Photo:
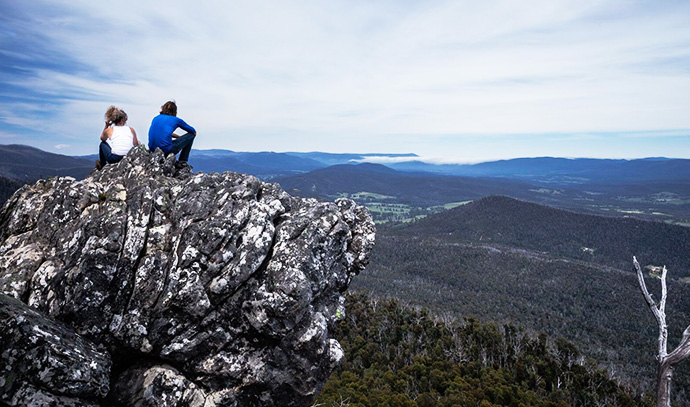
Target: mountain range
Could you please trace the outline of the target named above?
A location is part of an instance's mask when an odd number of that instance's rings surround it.
[[[390,154],[368,153],[364,154],[309,152],[240,152],[218,149],[206,150],[194,150],[190,157],[190,163],[196,171],[210,172],[235,171],[268,178],[306,173],[317,169],[344,164],[374,163],[378,160],[388,167],[406,173],[424,173],[430,175],[446,175],[476,177],[496,177],[514,179],[531,182],[557,184],[561,185],[609,183],[620,184],[663,180],[688,183],[690,171],[690,159],[649,158],[629,160],[595,159],[573,159],[546,157],[510,159],[472,164],[436,164],[422,161],[416,154]],[[0,175],[18,179],[54,175],[56,171],[66,174],[71,171],[72,176],[83,177],[86,171],[91,169],[98,154],[74,157],[50,153],[26,145],[0,145]]]
[[[405,173],[426,173],[430,175],[444,175],[474,177],[499,177],[539,183],[560,185],[565,186],[575,184],[607,184],[636,183],[662,180],[687,181],[690,173],[690,160],[658,157],[631,160],[615,159],[562,158],[550,157],[520,158],[468,164],[440,164],[422,161],[421,157],[411,153],[395,154],[363,153],[364,154],[311,152],[240,152],[218,149],[196,150],[190,155],[190,163],[196,171],[211,172],[220,172],[228,170],[247,173],[267,179],[305,173],[316,169],[343,164],[378,163]],[[96,154],[82,157],[92,161],[96,159]]]
[[[690,160],[681,159],[653,158],[637,159],[633,160],[593,159],[582,158],[574,159],[547,157],[521,158],[463,165],[453,164],[431,164],[418,161],[414,161],[391,164],[391,167],[399,170],[441,173],[449,175],[505,177],[525,179],[535,181],[554,183],[560,183],[637,182],[663,179],[686,180],[690,169]]]
[[[466,165],[432,164],[421,162],[415,154],[338,154],[318,152],[297,153],[243,152],[216,149],[212,150],[193,150],[189,160],[195,171],[210,172],[236,171],[254,175],[262,179],[276,181],[293,194],[331,200],[340,196],[348,196],[370,207],[379,221],[391,219],[391,213],[405,213],[395,219],[422,215],[464,202],[491,195],[504,195],[536,203],[588,213],[634,217],[690,225],[690,160],[658,158],[630,160],[569,159],[559,158],[523,158]],[[96,155],[73,157],[48,153],[32,147],[17,145],[0,145],[0,202],[4,201],[19,186],[48,176],[67,175],[80,179],[91,171]],[[383,159],[389,161],[414,160],[383,165],[369,162]],[[391,210],[390,205],[403,205],[402,209],[395,207]]]
[[[234,152],[222,150],[197,150],[190,158],[190,163],[199,171],[216,171],[219,165],[238,172],[242,165],[250,165],[256,170],[260,168],[256,175],[262,175],[272,177],[299,174],[326,167],[344,164],[379,163],[396,170],[407,173],[425,173],[431,175],[444,175],[474,177],[500,177],[530,182],[565,186],[575,184],[628,184],[663,180],[687,182],[690,171],[690,159],[651,158],[628,160],[598,159],[574,159],[547,157],[523,158],[485,162],[474,164],[436,164],[422,161],[414,154],[337,154],[317,152],[298,153],[294,152],[281,153],[267,152],[254,153],[250,152]]]

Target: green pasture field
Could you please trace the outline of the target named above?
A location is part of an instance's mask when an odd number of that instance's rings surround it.
[[[454,208],[472,202],[468,201],[450,202],[442,205],[438,205],[427,207],[419,207],[395,202],[398,197],[363,191],[354,193],[340,193],[332,198],[347,198],[352,199],[358,203],[367,207],[371,212],[376,223],[384,223],[392,221],[403,222],[409,222],[414,220],[423,218],[431,214]]]

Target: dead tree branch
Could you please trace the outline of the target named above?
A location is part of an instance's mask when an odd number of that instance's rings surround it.
[[[642,270],[636,258],[633,256],[633,263],[636,270],[639,285],[646,302],[656,319],[659,328],[657,361],[658,359],[657,407],[670,407],[670,397],[671,383],[673,372],[675,365],[690,356],[690,325],[685,330],[679,345],[670,353],[667,352],[668,328],[666,322],[667,278],[667,268],[663,266],[661,272],[661,299],[657,305],[647,289]]]

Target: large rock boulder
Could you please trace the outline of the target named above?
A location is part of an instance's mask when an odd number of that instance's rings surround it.
[[[77,405],[82,406],[98,406],[98,400],[108,394],[111,369],[111,361],[109,355],[78,335],[67,326],[43,315],[19,301],[0,293],[0,362],[0,393],[4,395],[0,399],[10,405],[23,406]]]
[[[111,390],[103,405],[208,406],[306,406],[344,355],[338,343],[330,336],[334,322],[343,315],[343,295],[353,277],[366,266],[374,241],[374,226],[369,212],[347,199],[329,203],[291,197],[275,184],[264,183],[251,176],[235,173],[192,174],[188,169],[176,169],[174,157],[137,149],[116,165],[109,165],[80,182],[67,178],[50,179],[22,188],[9,199],[0,215],[0,291],[24,302],[52,318],[65,323],[83,337],[107,349],[113,360]]]

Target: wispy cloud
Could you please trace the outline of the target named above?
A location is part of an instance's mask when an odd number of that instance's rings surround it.
[[[4,142],[15,142],[12,140],[20,138],[15,134],[11,133],[1,130],[0,131],[0,140],[2,140]]]
[[[28,142],[46,139],[71,146],[81,154],[95,150],[103,113],[111,103],[123,107],[142,136],[162,102],[175,98],[180,105],[180,116],[199,129],[198,147],[243,150],[301,150],[411,152],[455,159],[461,154],[488,155],[557,149],[563,138],[553,134],[650,134],[681,133],[690,128],[690,4],[674,1],[654,2],[654,6],[613,0],[557,1],[536,0],[397,2],[306,1],[302,2],[234,1],[229,3],[120,1],[115,7],[83,0],[9,3],[0,17],[0,129],[9,125]],[[519,137],[526,146],[514,147],[512,139]]]

